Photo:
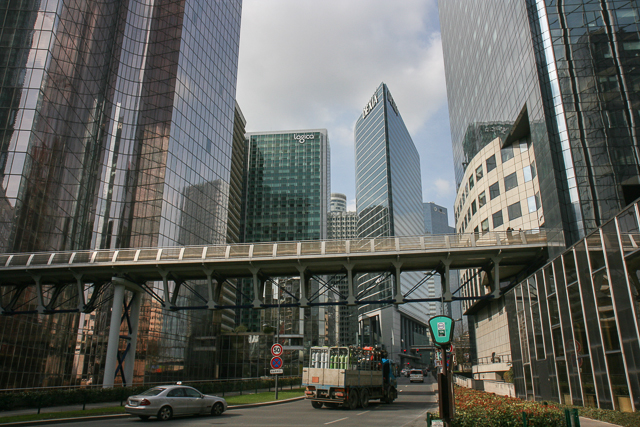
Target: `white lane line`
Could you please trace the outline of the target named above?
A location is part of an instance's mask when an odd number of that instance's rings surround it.
[[[365,414],[371,411],[366,411],[361,413],[355,414],[359,416],[360,415]]]
[[[327,425],[331,424],[344,420],[348,419],[350,417],[346,417],[341,419],[340,419],[325,423],[323,424]]]

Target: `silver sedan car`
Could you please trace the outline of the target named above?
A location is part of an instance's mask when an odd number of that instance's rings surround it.
[[[143,420],[147,420],[150,416],[155,416],[160,420],[168,420],[174,416],[203,414],[220,415],[228,408],[225,399],[215,396],[204,395],[192,387],[180,385],[167,385],[154,387],[138,395],[128,397],[125,407],[125,412],[138,416]]]

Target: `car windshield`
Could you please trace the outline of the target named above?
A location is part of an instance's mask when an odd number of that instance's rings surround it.
[[[139,394],[141,396],[155,396],[159,394],[166,389],[164,388],[160,388],[156,387],[145,391],[144,392]]]

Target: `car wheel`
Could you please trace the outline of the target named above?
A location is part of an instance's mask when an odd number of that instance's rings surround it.
[[[369,405],[369,394],[367,389],[363,389],[362,391],[361,400],[361,407],[363,408],[367,408]]]
[[[311,403],[313,408],[317,409],[321,409],[323,405],[323,402],[313,401]]]
[[[150,416],[143,415],[139,415],[139,417],[142,421],[146,421],[148,420]]]
[[[223,403],[218,402],[214,404],[211,411],[211,415],[215,416],[219,416],[220,415],[224,412],[224,408],[222,404]]]
[[[163,406],[158,412],[157,418],[162,421],[166,421],[172,418],[173,412],[171,407],[169,406]]]

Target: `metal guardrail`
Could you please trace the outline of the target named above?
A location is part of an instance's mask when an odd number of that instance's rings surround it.
[[[245,244],[192,246],[178,247],[102,250],[0,254],[0,269],[15,267],[36,267],[90,264],[142,263],[147,262],[153,263],[167,261],[195,261],[272,259],[298,257],[315,257],[324,255],[365,254],[473,248],[488,248],[508,245],[537,246],[547,244],[547,230],[508,232],[489,232],[482,234],[464,234],[434,235],[340,240],[286,242]]]

